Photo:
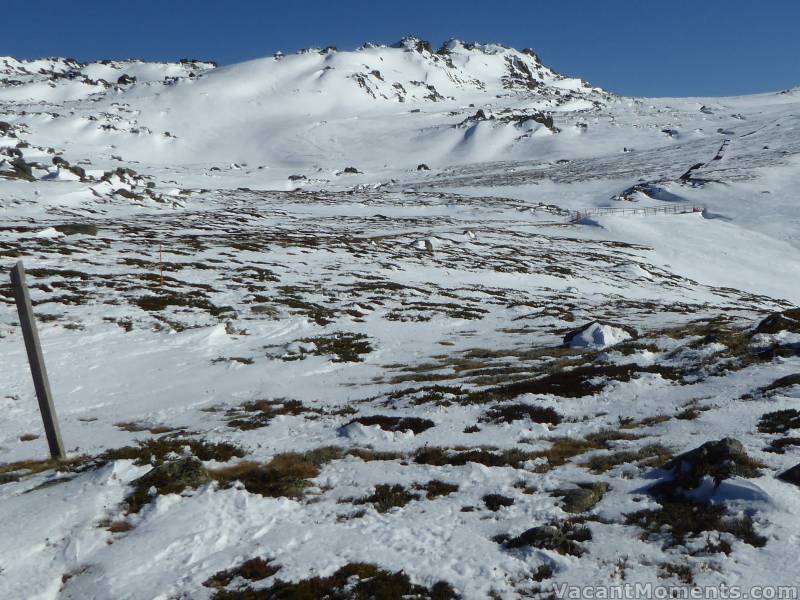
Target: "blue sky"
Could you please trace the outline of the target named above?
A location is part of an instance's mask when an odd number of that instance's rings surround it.
[[[84,0],[77,2],[9,2],[1,12],[8,18],[0,42],[0,54],[20,57],[71,56],[81,60],[136,57],[151,60],[206,58],[227,64],[271,54],[276,51],[292,52],[304,47],[333,45],[348,50],[367,42],[391,43],[411,33],[430,40],[435,47],[451,37],[469,41],[496,42],[519,48],[532,47],[549,67],[621,94],[658,96],[699,95],[729,95],[779,90],[800,84],[800,0],[574,0],[480,1],[353,0],[211,1],[133,0],[129,2]]]

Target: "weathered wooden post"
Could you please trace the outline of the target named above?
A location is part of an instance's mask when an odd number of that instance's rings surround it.
[[[14,294],[33,380],[51,456],[55,459],[65,459],[65,454],[54,406],[53,400],[37,330],[29,293],[26,282],[23,264],[20,260],[11,270],[11,279],[14,290]]]

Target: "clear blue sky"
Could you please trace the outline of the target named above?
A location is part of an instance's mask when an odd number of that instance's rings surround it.
[[[224,65],[267,55],[277,51],[292,52],[304,47],[333,45],[348,50],[367,42],[391,43],[410,33],[429,40],[436,47],[451,36],[468,41],[495,42],[519,48],[532,47],[548,66],[624,95],[728,95],[777,90],[800,85],[800,0],[511,0],[505,1],[327,0],[279,1],[203,0],[36,2],[13,0],[2,8],[5,23],[0,41],[0,54],[19,57],[70,56],[82,60],[135,57],[150,60],[175,60],[183,57],[212,59]]]

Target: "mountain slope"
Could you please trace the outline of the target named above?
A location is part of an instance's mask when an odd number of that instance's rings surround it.
[[[451,41],[438,51],[414,37],[393,46],[368,46],[353,52],[316,49],[219,68],[210,63],[0,61],[0,267],[24,259],[69,461],[50,463],[10,288],[0,285],[0,523],[0,598],[221,598],[321,595],[333,597],[510,598],[548,597],[571,586],[643,584],[674,587],[654,595],[681,595],[688,586],[796,585],[796,556],[785,550],[800,537],[800,412],[800,291],[798,187],[800,91],[731,98],[622,98],[554,73],[529,51]]]

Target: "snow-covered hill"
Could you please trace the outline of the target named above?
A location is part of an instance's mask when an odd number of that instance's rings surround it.
[[[29,117],[21,121],[31,128],[31,142],[46,147],[69,139],[73,145],[97,155],[122,154],[126,160],[164,160],[172,164],[224,162],[257,162],[271,168],[335,168],[342,159],[373,168],[386,164],[387,156],[376,157],[371,150],[377,142],[392,150],[392,159],[403,155],[402,165],[416,167],[419,162],[487,159],[535,145],[537,137],[555,135],[559,123],[550,113],[590,110],[608,99],[609,95],[578,80],[566,78],[543,66],[531,51],[521,52],[495,45],[466,45],[453,40],[435,52],[417,38],[408,38],[393,47],[371,46],[352,52],[311,49],[290,57],[281,55],[214,70],[206,63],[148,64],[133,62],[81,65],[61,59],[24,63],[5,58],[7,75],[0,99],[23,105],[30,101]]]
[[[800,475],[778,476],[800,462],[800,312],[800,217],[796,193],[800,163],[800,90],[733,98],[623,98],[547,69],[532,51],[451,41],[438,49],[408,37],[394,46],[313,49],[224,67],[188,59],[179,63],[0,59],[0,265],[5,271],[22,258],[28,273],[69,462],[50,464],[9,286],[0,286],[0,523],[0,598],[234,598],[353,597],[485,598],[548,597],[560,585],[647,583],[666,586],[795,584],[796,558],[787,549],[800,537]]]

